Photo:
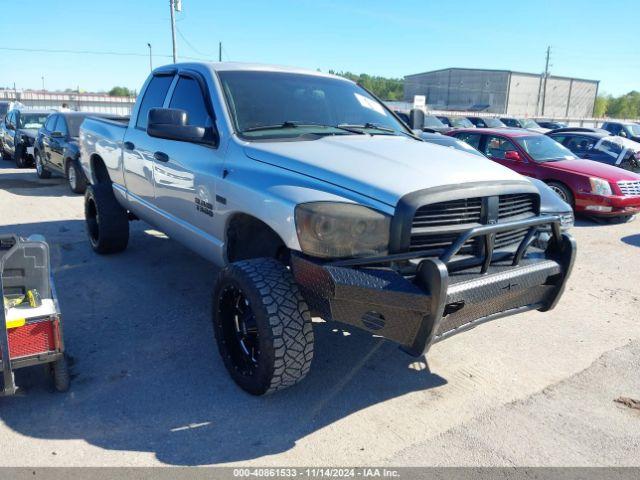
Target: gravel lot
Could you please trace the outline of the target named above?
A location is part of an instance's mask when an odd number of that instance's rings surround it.
[[[135,221],[129,249],[121,255],[100,257],[92,253],[84,235],[82,197],[71,194],[60,179],[38,180],[33,170],[13,170],[10,162],[0,162],[0,233],[44,234],[50,242],[54,272],[63,314],[68,353],[74,358],[72,389],[67,395],[54,393],[40,368],[23,370],[16,375],[22,394],[0,400],[0,466],[111,466],[240,464],[271,465],[595,465],[640,466],[640,411],[613,401],[620,396],[640,399],[640,220],[608,226],[581,219],[574,231],[579,248],[576,266],[561,304],[547,315],[534,312],[495,321],[436,345],[429,354],[428,363],[408,357],[391,344],[358,332],[345,333],[339,324],[316,323],[316,355],[310,377],[297,387],[266,398],[253,398],[236,387],[226,373],[214,345],[210,320],[210,294],[217,269],[175,242]]]

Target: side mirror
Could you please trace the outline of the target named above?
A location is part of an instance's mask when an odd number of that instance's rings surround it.
[[[522,159],[519,152],[514,150],[510,151],[506,151],[505,154],[504,158],[508,160],[517,161],[522,161]]]
[[[618,136],[625,138],[627,137],[626,131],[622,130],[618,133]]]
[[[151,108],[148,114],[147,134],[152,137],[195,143],[217,143],[217,134],[213,128],[207,128],[199,126],[188,125],[188,115],[186,110],[166,108]]]
[[[63,136],[62,132],[59,131],[55,131],[51,133],[51,137],[54,138],[59,138],[63,137]]]

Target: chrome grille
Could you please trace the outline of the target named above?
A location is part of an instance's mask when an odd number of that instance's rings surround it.
[[[640,195],[640,181],[618,181],[618,185],[623,195]]]
[[[451,246],[461,231],[486,223],[487,214],[483,211],[483,197],[454,200],[421,206],[416,211],[413,219],[409,251],[434,250],[434,253],[444,251]],[[536,215],[537,200],[535,195],[527,194],[507,194],[498,197],[498,209],[494,214],[499,222],[503,222],[531,217]],[[495,248],[502,248],[517,244],[525,237],[528,229],[520,229],[497,233],[495,239]],[[470,254],[478,250],[478,239],[471,239],[465,243],[459,254]]]

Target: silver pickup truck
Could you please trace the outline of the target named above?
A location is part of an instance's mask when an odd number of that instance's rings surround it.
[[[131,218],[143,220],[222,267],[213,292],[213,325],[222,359],[233,379],[245,390],[257,396],[296,384],[308,373],[313,355],[312,315],[345,323],[396,342],[410,355],[421,356],[438,341],[493,319],[530,310],[548,311],[557,303],[572,267],[576,243],[562,230],[558,216],[541,215],[540,193],[527,179],[501,166],[460,151],[422,141],[372,94],[349,80],[312,71],[235,63],[186,63],[157,68],[147,79],[127,124],[96,118],[85,119],[80,132],[81,165],[91,184],[85,195],[86,226],[92,248],[101,255],[126,249]]]

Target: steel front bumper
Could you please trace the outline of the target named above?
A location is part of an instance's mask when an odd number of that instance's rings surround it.
[[[433,343],[491,320],[530,310],[546,311],[554,307],[561,295],[573,264],[576,248],[573,238],[559,229],[558,218],[554,217],[552,240],[543,254],[527,256],[526,251],[533,242],[534,234],[545,222],[539,218],[524,222],[531,232],[512,256],[495,261],[482,259],[482,267],[450,273],[447,265],[467,239],[477,236],[489,238],[498,231],[523,225],[523,221],[479,227],[461,235],[448,252],[438,258],[425,258],[421,260],[413,278],[406,278],[384,264],[408,259],[409,254],[329,263],[321,263],[296,254],[292,258],[293,273],[311,309],[326,319],[339,321],[360,328],[398,343],[409,353],[416,356],[426,353]],[[420,256],[413,252],[412,259]]]

